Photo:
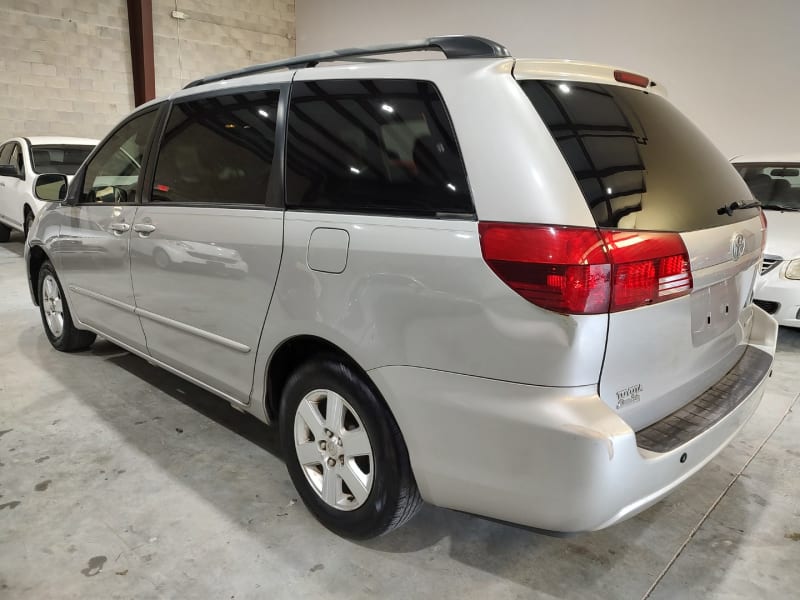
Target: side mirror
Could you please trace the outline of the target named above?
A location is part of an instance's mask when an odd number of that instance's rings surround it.
[[[62,174],[40,174],[34,181],[33,187],[35,196],[39,199],[48,202],[59,202],[65,199],[67,188],[67,177]]]
[[[0,176],[15,177],[20,177],[18,169],[16,165],[8,164],[0,164]]]

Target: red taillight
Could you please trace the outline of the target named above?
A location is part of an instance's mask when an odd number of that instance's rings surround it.
[[[645,76],[630,72],[621,70],[614,70],[614,79],[619,82],[637,86],[647,88],[650,82],[649,78],[645,77]]]
[[[682,239],[678,233],[667,233],[603,230],[602,234],[613,266],[613,285],[611,312],[619,311],[656,303],[687,294],[691,291],[693,285],[688,254]]]
[[[759,209],[762,228],[761,249],[762,255],[765,249],[767,238],[767,227],[768,225],[765,213],[763,209]]]
[[[484,222],[479,222],[479,228],[481,245],[484,258],[493,271],[508,285],[523,297],[536,305],[558,312],[576,314],[593,314],[607,312],[609,303],[609,289],[610,269],[602,242],[596,229]]]
[[[483,257],[492,270],[515,291],[534,304],[553,311],[571,314],[595,314],[619,311],[664,301],[689,293],[693,286],[687,253],[680,235],[672,233],[641,233],[633,231],[601,230],[570,227],[481,222],[479,228]]]

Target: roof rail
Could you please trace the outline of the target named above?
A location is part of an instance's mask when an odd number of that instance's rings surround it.
[[[315,67],[320,62],[345,60],[374,55],[419,51],[441,51],[448,58],[498,58],[511,56],[507,48],[491,40],[476,36],[450,35],[389,44],[335,50],[285,59],[251,66],[206,77],[190,82],[184,89],[208,83],[231,79],[264,72],[282,69]]]

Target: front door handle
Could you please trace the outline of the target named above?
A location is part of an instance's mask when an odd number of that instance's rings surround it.
[[[124,233],[130,230],[130,225],[126,223],[120,222],[112,223],[109,227],[113,232],[118,233]]]
[[[133,225],[133,230],[138,233],[143,233],[147,234],[151,233],[157,229],[154,225],[146,223],[138,223]]]

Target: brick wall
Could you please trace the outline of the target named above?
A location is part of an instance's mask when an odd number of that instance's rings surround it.
[[[0,140],[19,135],[70,135],[101,138],[116,123],[133,109],[133,91],[126,0],[1,0],[0,9]],[[182,22],[172,18],[170,13],[176,8],[176,0],[153,0],[156,95],[167,95],[189,81],[210,73],[295,55],[294,0],[177,0],[177,8],[187,16]]]

